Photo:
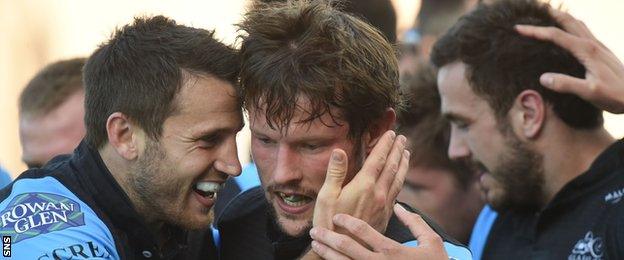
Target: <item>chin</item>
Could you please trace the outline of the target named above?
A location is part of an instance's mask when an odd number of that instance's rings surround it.
[[[307,234],[312,227],[312,221],[309,219],[294,219],[289,216],[288,217],[279,215],[277,221],[281,230],[288,235],[294,237],[298,237]]]
[[[214,218],[213,210],[203,208],[205,209],[195,210],[192,212],[188,212],[181,214],[181,217],[175,219],[172,221],[177,222],[177,226],[178,226],[186,230],[197,230],[204,229],[210,226]]]

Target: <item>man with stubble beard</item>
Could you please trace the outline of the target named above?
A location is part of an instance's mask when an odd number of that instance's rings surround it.
[[[308,233],[313,224],[331,228],[333,214],[318,214],[314,211],[323,182],[330,174],[326,169],[331,157],[348,165],[345,178],[341,182],[348,191],[351,183],[368,183],[357,192],[352,193],[356,201],[366,201],[382,209],[376,219],[363,215],[364,209],[337,206],[335,213],[351,212],[354,217],[361,218],[387,237],[399,243],[415,245],[416,241],[410,231],[392,212],[394,200],[402,185],[402,181],[393,181],[397,172],[405,174],[410,154],[402,152],[391,152],[387,158],[401,158],[400,163],[389,164],[374,171],[362,171],[371,167],[368,161],[386,160],[373,155],[375,144],[387,142],[397,136],[392,130],[396,120],[396,110],[401,108],[397,60],[391,45],[374,27],[346,13],[338,11],[325,1],[289,1],[285,3],[257,4],[247,13],[240,27],[246,34],[242,37],[241,54],[242,60],[240,77],[244,109],[248,110],[252,140],[251,145],[252,155],[257,166],[262,186],[243,193],[233,199],[216,221],[221,237],[221,258],[226,259],[293,259],[301,256],[310,248],[311,239]],[[470,259],[469,251],[438,230],[450,256],[460,259]],[[400,135],[394,145],[404,149],[406,138]]]
[[[575,95],[558,93],[541,86],[539,79],[542,74],[549,72],[565,74],[582,79],[586,72],[584,66],[569,52],[553,44],[522,36],[514,28],[518,24],[561,27],[560,21],[554,16],[548,5],[537,1],[524,0],[520,1],[502,1],[489,5],[484,3],[462,18],[437,42],[432,53],[432,61],[439,68],[438,87],[442,100],[442,113],[451,121],[451,140],[448,153],[453,159],[470,159],[481,165],[481,180],[487,202],[499,213],[489,230],[482,254],[483,259],[498,259],[510,256],[520,259],[582,259],[621,258],[623,245],[620,236],[623,232],[622,216],[624,207],[619,198],[624,184],[624,143],[613,139],[603,127],[602,111]]]

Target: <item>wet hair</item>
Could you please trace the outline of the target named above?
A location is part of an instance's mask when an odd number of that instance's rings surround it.
[[[208,75],[235,84],[239,67],[239,59],[235,50],[216,40],[211,31],[179,25],[174,20],[162,16],[135,18],[134,23],[123,27],[115,31],[111,39],[100,46],[89,58],[84,69],[86,115],[85,119],[88,144],[100,149],[107,141],[106,123],[110,114],[117,112],[123,113],[136,123],[153,139],[158,139],[162,131],[162,125],[167,117],[176,110],[174,98],[179,91],[184,79],[190,75]]]
[[[585,69],[571,53],[552,43],[522,36],[515,31],[514,26],[520,24],[562,27],[549,13],[549,5],[535,0],[506,0],[488,4],[479,4],[476,9],[462,17],[435,45],[430,59],[438,68],[457,61],[466,64],[466,76],[474,92],[485,99],[495,112],[499,123],[504,119],[518,94],[527,89],[532,89],[541,94],[547,104],[551,104],[555,114],[570,127],[578,129],[591,129],[601,126],[603,122],[602,111],[575,95],[554,92],[542,86],[539,82],[540,75],[546,72],[562,73],[584,79]]]
[[[282,129],[289,124],[295,111],[301,108],[297,101],[304,99],[310,103],[309,116],[299,123],[308,123],[326,113],[330,114],[336,123],[339,118],[349,124],[349,138],[357,137],[363,133],[390,108],[398,109],[402,103],[399,89],[398,62],[393,48],[379,31],[356,17],[338,10],[325,1],[289,1],[270,3],[257,3],[246,15],[239,28],[247,34],[242,37],[241,53],[242,61],[240,76],[243,104],[246,109],[263,109],[269,126],[275,129]],[[338,108],[339,116],[332,113],[331,108]]]

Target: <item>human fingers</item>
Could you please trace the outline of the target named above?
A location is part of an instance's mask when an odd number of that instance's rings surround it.
[[[313,251],[317,254],[322,258],[324,259],[335,260],[349,260],[352,259],[335,250],[328,246],[323,244],[323,243],[315,241],[312,241],[311,246]]]
[[[577,19],[567,12],[559,10],[554,8],[550,8],[549,12],[554,19],[562,26],[565,31],[577,36],[584,38],[592,39],[596,39],[587,26],[582,21]]]
[[[340,149],[334,149],[330,157],[325,180],[317,196],[316,201],[313,219],[313,226],[323,226],[332,229],[333,225],[331,219],[335,213],[335,205],[342,189],[342,185],[346,177],[346,173],[348,168],[348,159],[345,152]]]
[[[379,176],[384,168],[388,156],[393,146],[394,141],[396,138],[396,133],[390,129],[389,131],[385,132],[376,144],[366,159],[358,175],[356,175],[356,178],[371,178],[373,181],[378,179]]]
[[[310,230],[310,235],[312,239],[323,244],[337,252],[344,255],[354,259],[371,259],[374,254],[373,252],[361,245],[352,238],[346,235],[340,234],[322,227],[316,227]],[[317,254],[322,255],[317,252]]]
[[[443,242],[440,236],[425,222],[421,216],[415,213],[409,212],[399,204],[395,204],[394,209],[397,216],[410,230],[419,243],[419,246],[428,247],[434,247],[443,249]]]
[[[393,181],[392,186],[390,189],[389,194],[388,200],[395,201],[398,195],[402,189],[403,187],[404,181],[409,170],[409,165],[411,153],[407,150],[405,150],[402,157],[400,164],[399,169]]]
[[[574,56],[578,58],[579,55],[582,50],[582,46],[578,43],[583,41],[583,40],[574,35],[573,35],[555,27],[547,27],[528,25],[516,25],[515,27],[516,31],[525,36],[537,39],[546,41],[550,41],[563,48],[573,53]]]
[[[393,146],[389,155],[387,158],[386,163],[382,172],[377,180],[376,185],[376,191],[382,194],[387,196],[392,186],[394,180],[399,170],[403,157],[405,149],[406,143],[406,137],[400,134],[395,140]]]
[[[384,249],[393,247],[399,244],[381,234],[367,223],[357,218],[344,214],[338,214],[333,218],[333,222],[335,226],[340,227],[348,231],[352,236],[357,238],[367,246],[373,249],[374,251],[379,252]]]

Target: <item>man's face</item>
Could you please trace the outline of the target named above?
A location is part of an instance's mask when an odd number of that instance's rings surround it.
[[[76,148],[85,134],[84,119],[84,91],[78,91],[67,98],[63,103],[53,110],[41,116],[21,115],[19,122],[19,131],[22,148],[22,160],[30,168],[42,166],[55,156],[62,154],[69,154]]]
[[[438,75],[438,87],[442,102],[442,113],[451,123],[451,140],[448,153],[451,159],[468,159],[480,166],[480,179],[486,200],[490,204],[496,209],[528,209],[533,210],[540,207],[543,202],[543,176],[542,157],[528,148],[513,132],[507,122],[502,122],[499,126],[493,111],[486,100],[476,95],[472,90],[465,75],[466,68],[464,63],[455,62],[442,67]]]
[[[429,216],[453,237],[462,241],[467,241],[472,227],[465,224],[475,222],[477,216],[483,205],[477,183],[472,180],[467,187],[463,187],[451,171],[447,169],[427,167],[415,165],[410,165],[403,187],[397,198],[399,201],[404,202],[418,209]],[[467,171],[463,174],[470,174]]]
[[[157,141],[146,137],[145,146],[133,169],[128,182],[153,219],[189,229],[204,228],[212,222],[211,210],[217,195],[211,192],[219,189],[229,175],[238,175],[240,171],[235,138],[243,123],[241,110],[236,100],[236,94],[232,84],[210,77],[193,76],[184,83],[176,97],[177,111],[164,121],[161,138]]]
[[[342,149],[347,153],[349,164],[347,175],[347,180],[351,180],[362,161],[363,151],[359,142],[346,138],[349,130],[347,122],[338,121],[338,126],[327,113],[309,123],[298,123],[309,115],[300,109],[294,115],[290,124],[281,131],[277,129],[273,129],[267,124],[264,111],[250,110],[250,125],[252,137],[251,147],[253,159],[257,165],[265,195],[273,209],[277,222],[283,231],[292,236],[300,236],[311,227],[315,199],[324,181],[329,160],[332,150],[338,148]],[[299,101],[304,110],[308,108],[308,103]]]

